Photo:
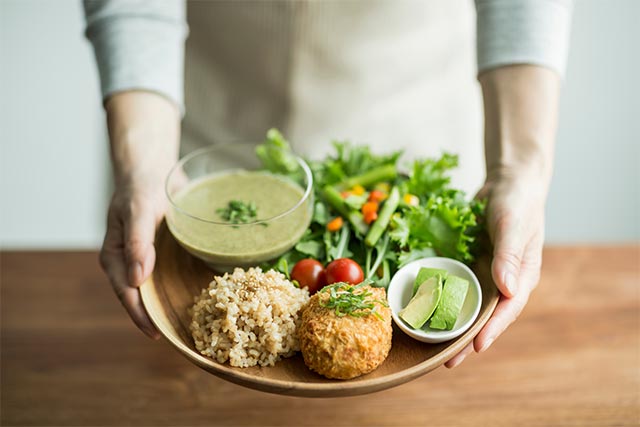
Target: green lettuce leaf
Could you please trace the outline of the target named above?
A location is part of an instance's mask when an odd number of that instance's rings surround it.
[[[352,258],[353,252],[349,249],[349,245],[352,233],[348,225],[344,224],[339,232],[333,232],[325,231],[322,238],[325,246],[326,263],[339,258]]]
[[[408,244],[410,233],[410,226],[408,221],[401,215],[393,215],[390,222],[391,226],[391,230],[389,232],[390,239],[395,242],[396,242],[399,247],[406,247]]]
[[[322,259],[324,256],[324,247],[323,243],[315,240],[310,240],[306,241],[301,241],[295,245],[295,249],[302,254],[306,255],[314,259]]]
[[[321,202],[316,202],[314,205],[314,209],[313,214],[312,221],[325,227],[330,220],[330,218],[327,206]]]
[[[405,183],[404,192],[416,195],[423,200],[432,194],[441,192],[447,189],[450,183],[449,171],[457,167],[458,163],[458,156],[447,153],[445,153],[438,159],[423,159],[415,160],[409,178]]]
[[[459,197],[461,192],[448,193],[449,197],[431,196],[424,204],[405,211],[404,218],[410,234],[406,240],[409,250],[413,251],[431,248],[439,255],[453,258],[465,262],[470,262],[474,260],[471,246],[480,230],[477,226],[476,215],[470,204],[462,204]],[[475,210],[480,213],[477,204]]]

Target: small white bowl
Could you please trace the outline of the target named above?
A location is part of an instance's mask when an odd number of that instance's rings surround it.
[[[471,326],[479,314],[482,300],[482,294],[480,284],[476,276],[465,264],[453,259],[441,257],[432,257],[416,260],[406,265],[396,272],[388,286],[387,297],[394,321],[401,330],[413,338],[426,343],[438,343],[450,340],[459,336]],[[449,331],[432,329],[425,325],[420,329],[414,329],[403,321],[399,316],[399,312],[408,304],[411,298],[414,281],[421,267],[437,268],[446,270],[450,273],[469,281],[469,288],[460,314],[453,329]]]

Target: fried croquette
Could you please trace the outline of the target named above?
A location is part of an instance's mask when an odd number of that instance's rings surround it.
[[[350,379],[370,372],[377,368],[387,357],[391,347],[392,341],[391,311],[386,303],[386,293],[384,289],[364,286],[356,288],[352,287],[354,295],[370,294],[364,298],[365,303],[376,309],[359,309],[351,313],[336,312],[336,307],[332,308],[331,302],[336,295],[326,289],[315,294],[302,309],[298,333],[301,350],[305,364],[312,370],[328,378],[335,379]]]

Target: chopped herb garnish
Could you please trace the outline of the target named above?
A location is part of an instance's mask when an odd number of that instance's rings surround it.
[[[226,207],[217,209],[216,212],[221,218],[233,224],[248,223],[257,219],[257,207],[253,201],[245,202],[237,200],[231,200]]]
[[[376,303],[386,307],[387,303],[383,301],[371,299],[372,293],[367,290],[362,290],[362,288],[370,283],[370,281],[365,281],[355,286],[342,282],[337,283],[324,287],[320,292],[329,293],[329,298],[324,302],[319,303],[326,308],[335,309],[335,314],[340,317],[347,315],[354,317],[363,317],[371,314],[375,315],[378,319],[383,320],[383,318],[377,311],[377,307]]]

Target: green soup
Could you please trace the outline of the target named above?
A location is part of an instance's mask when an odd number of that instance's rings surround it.
[[[235,171],[226,173],[208,175],[191,183],[180,191],[173,197],[175,206],[170,209],[167,219],[169,229],[178,242],[189,252],[221,270],[254,265],[275,258],[293,247],[308,227],[311,219],[311,202],[308,198],[296,207],[304,195],[304,190],[298,185],[284,178],[263,172]],[[231,200],[255,203],[258,222],[249,224],[232,224],[225,221],[218,211],[227,207]]]

